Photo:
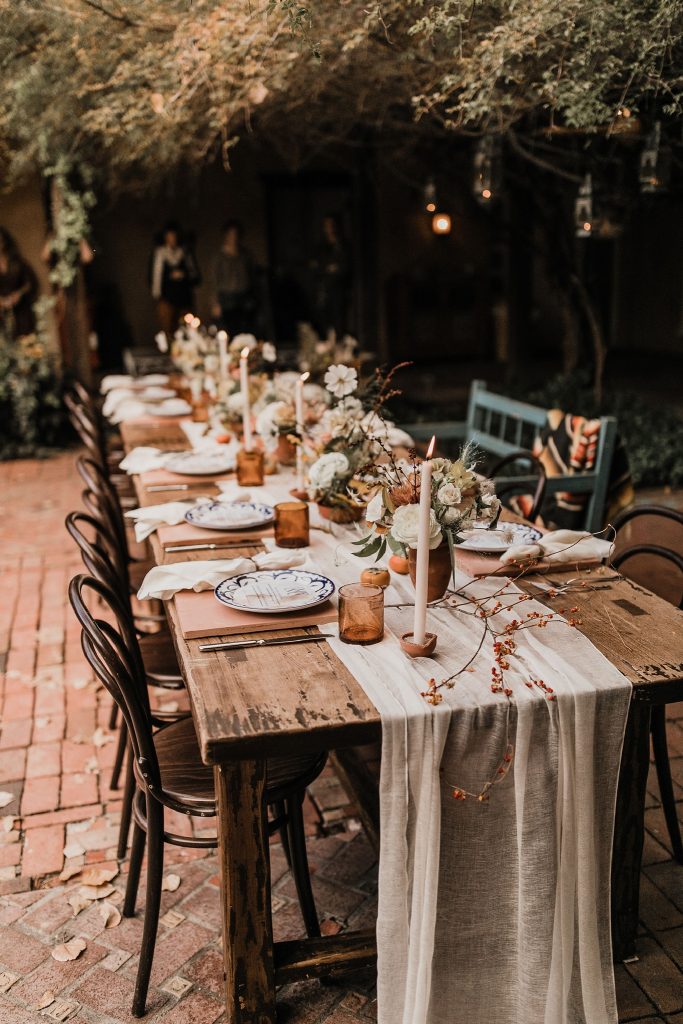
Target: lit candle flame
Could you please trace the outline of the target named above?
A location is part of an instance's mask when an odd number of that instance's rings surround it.
[[[309,378],[310,376],[310,372],[306,371],[307,372],[302,373],[299,379],[302,383],[306,382]]]
[[[248,359],[249,354],[250,350],[248,346],[245,346],[241,351],[241,359],[246,360]]]
[[[426,459],[431,459],[434,450],[436,438],[433,436],[430,443],[426,453]]]
[[[185,323],[189,325],[191,324],[194,318],[193,314],[189,313],[183,317]]]

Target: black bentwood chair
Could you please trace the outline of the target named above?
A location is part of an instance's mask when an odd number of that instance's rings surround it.
[[[134,1017],[144,1016],[158,924],[165,843],[194,848],[216,848],[217,838],[181,836],[164,830],[165,807],[198,818],[214,817],[217,811],[212,768],[203,764],[191,717],[158,728],[152,713],[138,644],[125,610],[114,591],[92,576],[74,576],[69,587],[69,600],[82,627],[81,642],[87,660],[120,707],[131,737],[135,772],[134,831],[123,913],[127,918],[134,915],[144,850],[147,843],[148,863],[143,936],[132,1008]],[[326,754],[301,754],[269,759],[263,811],[270,834],[287,826],[287,848],[306,930],[312,938],[320,935],[306,854],[302,808],[306,787],[318,777],[326,763]],[[96,597],[108,610],[116,625],[94,618],[88,607]],[[268,821],[266,808],[273,807],[276,816]]]
[[[130,603],[130,596],[126,589],[126,580],[111,554],[116,542],[102,522],[83,512],[72,512],[66,517],[65,524],[68,532],[78,545],[86,570],[116,593],[131,628],[137,637],[147,684],[169,690],[183,690],[184,686],[170,633],[166,630],[154,633],[143,633],[137,626]],[[130,824],[133,787],[132,766],[129,759],[124,792],[117,854],[119,858],[125,857]],[[120,730],[110,784],[111,789],[117,789],[128,743],[125,724]],[[118,705],[114,702],[109,724],[110,729],[116,728]],[[159,717],[174,721],[181,713],[170,712],[166,713],[158,712]],[[188,709],[181,714],[190,714]]]
[[[495,480],[496,495],[501,501],[503,506],[516,513],[522,515],[534,524],[540,514],[545,496],[547,479],[544,468],[540,461],[529,451],[520,450],[507,455],[496,462],[490,469],[488,475]],[[538,476],[537,482],[530,505],[526,507],[528,499],[521,505],[519,501],[523,495],[529,495],[529,484],[516,482],[514,477],[507,479],[499,474],[509,467],[519,466],[520,463],[527,464],[531,473]],[[514,502],[515,497],[519,500]]]
[[[653,705],[651,712],[651,733],[654,758],[663,809],[675,859],[678,863],[683,864],[683,843],[678,820],[669,759],[666,728],[666,705]],[[612,559],[613,566],[621,570],[625,563],[638,556],[647,556],[649,571],[656,559],[661,567],[672,566],[681,573],[681,596],[677,606],[683,609],[683,557],[679,552],[649,541],[635,543],[619,551]],[[666,506],[643,504],[625,510],[615,518],[613,525],[618,535],[625,525],[640,517],[653,517],[659,520],[668,520],[683,526],[683,514],[677,510]],[[652,589],[657,589],[656,582]]]

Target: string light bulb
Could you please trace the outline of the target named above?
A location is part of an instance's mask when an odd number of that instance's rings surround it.
[[[592,178],[591,174],[586,174],[584,179],[580,186],[574,205],[574,211],[575,231],[576,237],[584,238],[590,237],[593,232],[593,195]]]
[[[451,218],[449,214],[442,212],[435,212],[432,218],[432,231],[437,235],[444,236],[450,234],[452,226]]]
[[[499,190],[502,176],[501,147],[501,141],[500,136],[492,135],[486,135],[479,142],[475,151],[473,166],[473,192],[475,199],[483,205],[489,204],[496,196]]]

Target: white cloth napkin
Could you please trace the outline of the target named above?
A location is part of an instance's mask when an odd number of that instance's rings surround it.
[[[198,592],[215,588],[222,580],[257,569],[285,569],[303,565],[307,555],[301,551],[275,550],[256,554],[252,557],[241,556],[230,560],[210,560],[182,562],[153,567],[145,576],[137,595],[140,600],[154,599],[167,600],[180,590],[191,590]]]
[[[591,561],[600,562],[612,555],[614,543],[597,537],[587,532],[562,529],[545,533],[536,543],[512,545],[499,559],[504,565],[514,561],[523,561],[530,558],[542,557],[555,563],[573,563],[581,561]]]
[[[103,403],[102,410],[104,416],[110,418],[123,403],[132,400],[137,400],[134,391],[128,387],[114,387],[107,392]]]
[[[172,501],[134,509],[126,512],[125,516],[133,520],[136,540],[140,544],[161,526],[166,525],[178,525],[184,520],[185,514],[189,509],[201,504],[217,502],[250,501],[250,494],[246,491],[230,494],[221,494],[211,498],[203,497],[187,500]]]
[[[131,450],[119,464],[119,468],[125,472],[132,475],[156,469],[163,468],[170,457],[173,453],[165,452],[160,449],[153,447],[140,446]]]
[[[103,394],[109,393],[112,389],[129,388],[133,381],[133,377],[129,375],[106,375],[102,380],[100,386],[100,392]]]
[[[141,417],[149,414],[149,407],[143,402],[134,398],[130,398],[123,401],[118,404],[113,412],[107,416],[107,417],[112,424],[117,424],[127,420]]]
[[[166,525],[177,525],[183,521],[186,513],[195,502],[191,501],[173,501],[135,509],[125,512],[125,517],[134,520],[135,537],[138,543],[142,542],[161,526]]]

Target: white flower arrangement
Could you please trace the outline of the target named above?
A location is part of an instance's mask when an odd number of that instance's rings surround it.
[[[460,531],[475,525],[495,527],[500,513],[500,501],[496,498],[492,481],[482,478],[476,474],[469,450],[465,448],[456,461],[439,458],[432,459],[430,526],[430,549],[435,549],[445,540],[451,549],[461,542]],[[360,557],[375,555],[379,559],[385,554],[387,547],[398,553],[417,546],[421,474],[417,463],[398,462],[392,459],[387,463],[374,465],[372,472],[374,479],[373,495],[367,505],[365,518],[370,530],[370,534],[355,543],[360,547],[355,553]]]
[[[329,367],[325,374],[324,381],[327,388],[336,398],[343,398],[351,394],[357,389],[358,383],[358,375],[356,369],[342,364],[337,364]]]

